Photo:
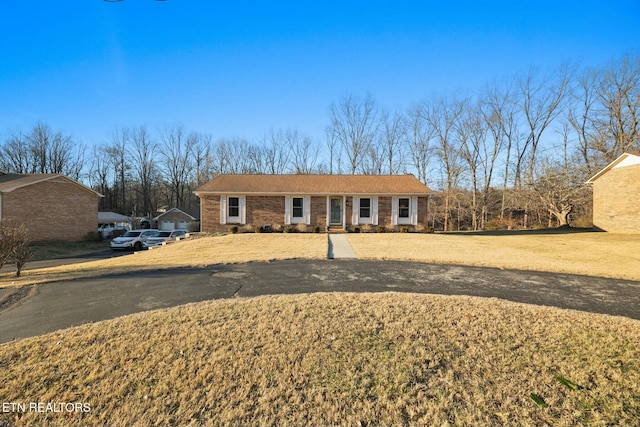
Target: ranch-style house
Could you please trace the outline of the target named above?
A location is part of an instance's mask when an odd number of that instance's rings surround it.
[[[292,227],[303,231],[324,230],[328,227],[335,229],[375,229],[381,226],[390,231],[405,229],[417,232],[425,228],[427,220],[428,198],[431,190],[412,175],[288,175],[224,174],[218,176],[198,189],[195,193],[200,199],[201,232],[228,231],[230,227],[237,226],[239,230],[252,231],[261,226],[277,231]]]

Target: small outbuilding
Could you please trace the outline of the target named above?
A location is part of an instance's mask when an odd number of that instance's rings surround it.
[[[365,230],[383,227],[387,230],[423,230],[427,222],[428,198],[431,190],[412,175],[278,175],[224,174],[218,176],[194,192],[200,199],[201,215],[200,213],[202,232],[226,231],[231,227],[253,231],[261,226],[275,231],[294,227],[303,231],[329,228],[344,229],[361,228]]]
[[[61,240],[68,241],[79,241],[95,235],[98,227],[98,201],[102,195],[70,178],[57,174],[26,174],[0,173],[0,220],[20,224],[25,224],[29,231],[29,238],[33,241]]]
[[[619,233],[640,233],[640,156],[628,153],[624,153],[591,178],[586,183],[593,185],[593,226],[604,231]]]

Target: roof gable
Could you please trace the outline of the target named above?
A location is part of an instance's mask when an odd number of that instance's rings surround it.
[[[431,193],[431,190],[412,175],[262,175],[258,174],[242,175],[223,174],[218,176],[195,191],[196,195],[205,194],[324,194],[330,195],[353,194],[409,194],[414,195]]]
[[[37,184],[42,182],[60,180],[71,183],[87,191],[94,193],[100,197],[104,197],[103,195],[63,175],[57,174],[26,174],[4,173],[0,175],[0,193],[7,193],[23,187]]]
[[[164,216],[173,212],[179,212],[184,214],[189,217],[193,220],[199,220],[200,212],[199,208],[185,207],[180,207],[178,208],[172,208],[154,218],[156,220],[157,220]]]
[[[640,165],[640,156],[634,154],[628,153],[624,153],[609,164],[586,182],[587,184],[591,184],[602,176],[607,173],[612,169],[625,167],[636,166]]]

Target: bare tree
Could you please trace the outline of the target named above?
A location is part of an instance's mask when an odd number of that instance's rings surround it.
[[[314,143],[310,137],[300,134],[297,130],[287,131],[287,139],[288,143],[291,148],[292,158],[291,167],[291,171],[296,174],[309,174],[318,172],[319,165],[320,151],[318,146]]]
[[[455,132],[459,144],[461,157],[466,162],[471,182],[471,209],[472,229],[476,230],[480,229],[478,220],[480,215],[479,202],[479,183],[481,179],[489,180],[488,164],[490,160],[487,158],[486,147],[487,125],[483,118],[479,109],[469,106],[457,124]],[[483,184],[483,189],[487,188],[487,184],[486,180]],[[483,205],[482,214],[486,210]]]
[[[385,164],[386,173],[391,174],[398,174],[403,170],[405,163],[404,143],[406,139],[407,125],[405,117],[399,112],[390,113],[384,110],[381,114],[381,129],[379,133],[380,145],[386,165]]]
[[[3,220],[0,224],[0,261],[5,262],[9,260],[13,260],[16,268],[16,277],[19,277],[24,266],[32,257],[32,252],[30,248],[29,230],[24,224],[9,222]]]
[[[559,226],[570,226],[569,216],[573,211],[576,203],[584,203],[590,201],[589,196],[589,189],[583,184],[587,178],[586,167],[571,167],[571,162],[562,163],[547,158],[540,160],[533,185],[533,189],[541,202],[543,207],[555,218]]]
[[[238,137],[227,139],[222,139],[216,144],[215,153],[216,164],[215,168],[217,173],[227,173],[234,174],[253,173],[257,172],[256,168],[263,169],[258,163],[263,160],[256,157],[255,148],[251,146],[247,140]]]
[[[41,173],[62,174],[76,180],[80,179],[84,164],[84,146],[70,136],[58,131],[53,131],[49,125],[39,122],[27,133],[13,132],[2,148],[2,161],[1,165],[5,171],[19,173]]]
[[[107,149],[100,146],[94,146],[91,158],[91,164],[88,176],[92,188],[96,190],[106,197],[99,199],[100,210],[105,210],[110,209],[114,202],[113,197],[112,190],[115,186],[115,181],[113,176],[112,159]]]
[[[426,105],[422,112],[423,116],[433,131],[435,144],[434,151],[440,160],[443,168],[445,177],[444,206],[444,231],[449,230],[449,224],[451,204],[451,199],[458,183],[462,169],[460,161],[461,159],[459,146],[456,145],[453,133],[467,102],[466,100],[451,100],[444,98],[439,98]]]
[[[154,181],[156,174],[156,163],[155,159],[157,147],[156,143],[152,139],[145,126],[132,129],[131,134],[132,148],[131,146],[132,167],[137,179],[139,198],[139,203],[136,208],[146,215],[150,215],[155,210],[153,205],[152,196]]]
[[[372,144],[376,136],[378,128],[377,111],[377,106],[375,101],[371,95],[367,94],[364,98],[360,99],[352,95],[344,96],[336,103],[332,103],[330,107],[330,132],[335,139],[341,146],[349,163],[349,170],[351,174],[355,174],[360,168],[367,151]]]
[[[293,144],[298,135],[297,130],[278,130],[270,129],[263,137],[261,141],[262,147],[262,158],[264,165],[264,169],[265,173],[274,174],[282,174],[290,168],[290,158]]]
[[[520,107],[527,126],[527,135],[522,144],[518,142],[517,147],[518,151],[515,174],[515,188],[523,196],[524,204],[524,221],[523,226],[527,229],[529,216],[527,200],[530,198],[525,194],[533,182],[536,154],[544,132],[552,122],[562,111],[571,79],[571,70],[567,67],[561,67],[556,75],[550,74],[540,77],[537,71],[532,69],[518,80],[521,102]],[[525,160],[528,155],[528,165],[525,178],[527,187],[523,187],[522,174]]]
[[[0,165],[2,171],[24,174],[35,172],[35,166],[34,159],[25,136],[19,130],[11,133],[2,146],[1,150]]]
[[[603,132],[603,136],[596,142],[600,142],[594,148],[603,154],[606,162],[610,162],[623,153],[633,148],[640,149],[640,57],[627,56],[602,72],[596,89],[599,105],[598,116],[596,120],[597,128]]]
[[[481,143],[482,168],[483,173],[482,204],[482,224],[480,228],[484,229],[487,221],[490,191],[492,187],[496,164],[500,155],[505,151],[505,173],[503,185],[505,191],[508,180],[509,166],[514,127],[514,121],[513,104],[509,97],[509,87],[501,89],[496,86],[489,86],[480,97],[478,104],[478,112],[485,124],[487,136]],[[501,204],[500,217],[504,216],[505,192],[503,191]]]
[[[194,138],[192,149],[195,172],[195,179],[194,186],[197,188],[203,185],[211,179],[213,174],[213,157],[211,143],[211,135],[193,134]]]
[[[571,126],[576,135],[581,159],[589,172],[595,172],[596,167],[590,154],[592,149],[597,146],[601,147],[604,145],[599,142],[599,136],[598,127],[595,123],[594,110],[596,106],[596,95],[597,73],[592,70],[587,70],[578,80],[571,97],[572,101],[567,111],[566,120]]]
[[[417,104],[409,109],[407,115],[407,126],[406,137],[411,157],[411,164],[415,169],[419,180],[427,185],[427,173],[429,168],[430,154],[430,141],[433,136],[431,127],[428,124],[424,117],[423,105]]]
[[[341,151],[339,146],[339,142],[336,134],[331,126],[328,126],[325,130],[326,136],[326,140],[329,157],[329,174],[341,173]]]
[[[518,79],[518,85],[520,97],[520,107],[527,126],[527,137],[519,148],[515,173],[515,183],[517,188],[521,187],[524,161],[528,155],[527,180],[529,184],[533,177],[536,154],[543,134],[551,123],[562,111],[571,79],[571,70],[566,66],[559,69],[557,73],[540,76],[538,71],[533,69]]]
[[[130,143],[131,131],[125,128],[115,128],[111,134],[111,145],[106,149],[111,158],[111,164],[114,170],[115,181],[114,185],[115,195],[114,200],[117,201],[114,207],[122,213],[128,213],[133,206],[127,205],[128,183],[129,174],[132,166],[128,154],[128,147]]]
[[[187,191],[193,178],[194,164],[194,158],[193,151],[197,137],[195,134],[188,134],[183,126],[179,125],[165,128],[160,137],[162,144],[162,148],[160,151],[160,162],[165,180],[169,185],[171,192],[171,204],[175,207],[186,206],[189,197]]]

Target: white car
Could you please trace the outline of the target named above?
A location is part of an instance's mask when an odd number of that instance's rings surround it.
[[[178,230],[168,231],[161,230],[156,232],[156,234],[147,238],[143,244],[147,248],[155,246],[160,246],[165,243],[169,243],[169,242],[182,239],[186,236],[186,232],[182,230]]]
[[[110,245],[113,250],[131,250],[138,251],[143,249],[146,239],[153,236],[159,230],[151,229],[145,229],[141,230],[131,230],[126,232],[123,236],[112,239]]]

